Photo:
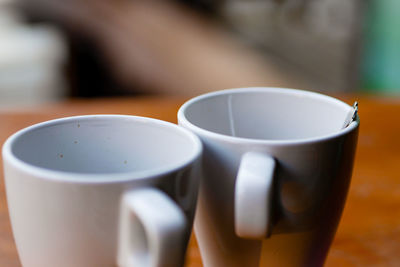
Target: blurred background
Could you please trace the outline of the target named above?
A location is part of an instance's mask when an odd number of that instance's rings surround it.
[[[182,94],[190,96],[221,89],[248,86],[276,86],[296,88],[334,94],[360,92],[400,94],[400,33],[397,29],[400,25],[400,18],[395,11],[400,10],[400,1],[396,0],[177,0],[68,0],[0,0],[0,107],[6,108],[33,105],[75,97],[97,97],[146,94]]]

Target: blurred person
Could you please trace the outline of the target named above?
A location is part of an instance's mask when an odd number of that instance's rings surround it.
[[[301,82],[292,80],[284,74],[263,56],[231,35],[214,20],[206,17],[185,5],[174,1],[151,0],[147,1],[117,0],[19,0],[18,5],[28,14],[33,17],[51,21],[62,26],[79,44],[86,44],[85,51],[92,54],[92,60],[103,66],[90,65],[86,66],[86,73],[94,72],[92,68],[100,68],[99,74],[110,73],[120,86],[120,93],[135,92],[181,94],[193,95],[209,91],[235,87],[252,86],[266,86],[301,87]],[[103,85],[102,78],[95,75],[85,86],[95,90]],[[108,87],[113,87],[113,83],[108,83]],[[117,90],[117,86],[108,90]]]

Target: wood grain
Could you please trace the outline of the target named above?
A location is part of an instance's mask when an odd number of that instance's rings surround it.
[[[396,98],[364,96],[342,96],[341,98],[351,105],[357,98],[360,106],[359,112],[361,120],[359,141],[351,187],[342,219],[337,233],[326,262],[326,266],[400,266],[400,131],[400,98]],[[118,99],[76,100],[21,110],[4,110],[0,112],[0,143],[4,142],[6,138],[17,130],[41,121],[61,117],[86,114],[126,114],[152,117],[176,123],[176,112],[186,98],[152,96]],[[11,267],[20,266],[11,230],[6,203],[2,167],[0,165],[0,266]],[[188,252],[187,267],[202,267],[201,260],[196,241],[192,238]]]

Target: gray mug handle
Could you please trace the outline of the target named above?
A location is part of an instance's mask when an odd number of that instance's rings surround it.
[[[268,155],[256,152],[247,152],[242,157],[237,176],[235,187],[234,205],[235,231],[238,236],[243,238],[258,239],[263,239],[269,236],[271,231],[272,202],[273,186],[273,180],[276,164],[275,159]]]
[[[121,267],[176,267],[183,266],[184,259],[185,235],[188,226],[185,215],[178,205],[164,192],[156,188],[147,187],[132,190],[124,193],[121,201],[120,208],[119,242],[118,251],[118,265]]]

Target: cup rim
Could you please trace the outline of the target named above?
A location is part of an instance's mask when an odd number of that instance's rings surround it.
[[[46,121],[35,124],[22,129],[11,135],[4,143],[2,149],[3,162],[5,168],[7,163],[22,171],[33,175],[34,177],[49,180],[76,183],[84,183],[88,184],[99,183],[115,183],[132,180],[150,179],[159,177],[187,167],[197,160],[200,156],[202,152],[202,143],[196,135],[184,128],[172,123],[156,119],[145,117],[129,115],[109,114],[99,114],[95,115],[85,115],[66,117]],[[125,119],[137,122],[151,123],[155,126],[168,128],[187,137],[191,141],[193,148],[188,157],[185,157],[183,161],[176,162],[162,167],[139,171],[135,171],[108,173],[85,173],[65,171],[49,169],[25,162],[19,158],[13,153],[12,148],[17,139],[23,135],[40,128],[63,123],[79,119],[97,119],[100,118],[114,118]]]
[[[350,110],[352,107],[346,103],[340,100],[330,96],[315,92],[297,89],[274,87],[246,87],[240,88],[226,89],[208,93],[206,93],[190,99],[183,104],[178,111],[178,124],[191,130],[199,135],[229,143],[257,144],[266,145],[277,145],[281,146],[292,145],[299,145],[320,142],[336,138],[345,135],[358,128],[360,122],[358,114],[355,120],[347,127],[331,133],[313,137],[293,139],[284,139],[278,140],[250,138],[231,136],[210,131],[202,128],[190,122],[186,116],[186,110],[193,104],[203,100],[212,98],[217,96],[241,93],[262,93],[269,92],[313,98],[332,103],[341,106]]]

